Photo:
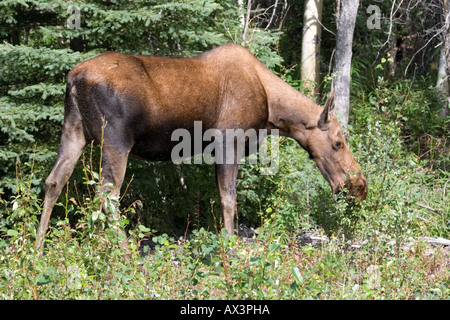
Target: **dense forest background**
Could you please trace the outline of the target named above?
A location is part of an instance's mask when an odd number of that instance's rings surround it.
[[[361,0],[358,7],[352,45],[349,116],[346,135],[351,149],[369,181],[369,197],[359,208],[350,208],[342,202],[333,200],[329,186],[301,148],[288,138],[281,141],[280,169],[276,175],[264,176],[260,165],[244,165],[240,167],[238,187],[238,223],[255,228],[272,224],[280,235],[307,230],[317,230],[329,236],[369,239],[395,236],[407,239],[429,236],[450,237],[450,207],[448,199],[450,175],[450,136],[446,50],[450,43],[447,1],[425,1],[411,0],[393,1]],[[237,43],[246,47],[269,68],[291,85],[309,95],[320,104],[333,85],[333,62],[336,57],[337,16],[346,9],[344,1],[323,0],[320,21],[321,33],[317,35],[318,81],[302,79],[302,46],[305,23],[305,1],[295,0],[180,0],[87,0],[83,1],[41,0],[1,0],[0,7],[0,223],[3,247],[25,235],[23,218],[30,218],[32,222],[27,230],[33,238],[44,195],[44,181],[55,161],[64,111],[65,76],[76,64],[108,50],[134,54],[145,54],[174,57],[190,57],[225,43]],[[128,166],[121,205],[131,227],[139,224],[143,230],[177,237],[200,227],[214,231],[215,216],[211,212],[219,212],[213,167],[206,165],[175,165],[171,163],[148,163],[131,158]],[[99,150],[86,148],[85,156],[76,169],[54,212],[53,226],[65,219],[75,222],[82,214],[81,205],[91,194],[89,181],[98,168]],[[291,269],[298,285],[298,269]]]

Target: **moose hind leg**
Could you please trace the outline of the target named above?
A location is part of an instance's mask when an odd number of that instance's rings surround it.
[[[39,255],[42,255],[42,251],[44,244],[44,240],[52,210],[63,188],[66,184],[71,175],[76,164],[86,144],[85,136],[84,135],[82,126],[81,122],[72,125],[67,123],[63,126],[61,141],[58,152],[57,160],[50,174],[45,182],[46,193],[41,217],[36,239],[36,246],[40,251]]]

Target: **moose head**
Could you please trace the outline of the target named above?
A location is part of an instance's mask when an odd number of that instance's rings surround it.
[[[335,94],[333,90],[328,97],[322,112],[320,115],[317,125],[311,128],[307,139],[303,146],[308,152],[322,174],[329,183],[334,194],[338,193],[344,189],[352,196],[362,201],[367,197],[367,182],[359,166],[353,157],[347,144],[344,137],[344,133],[335,115],[331,114],[335,107]]]

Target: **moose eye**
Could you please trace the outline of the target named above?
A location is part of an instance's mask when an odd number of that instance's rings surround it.
[[[339,141],[338,141],[334,143],[333,147],[336,151],[337,150],[341,149],[342,145],[343,144]]]

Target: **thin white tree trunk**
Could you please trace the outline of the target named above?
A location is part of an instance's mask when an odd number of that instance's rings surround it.
[[[244,41],[246,40],[247,32],[249,25],[250,14],[251,12],[252,0],[247,0],[247,7],[245,17],[243,21],[244,21],[243,32],[241,37],[242,41]]]
[[[320,80],[320,66],[319,62],[320,54],[321,22],[322,16],[323,0],[306,0],[304,12],[304,20],[302,44],[301,74],[301,78],[304,88],[315,93],[315,88]]]
[[[336,75],[333,80],[333,86],[336,96],[335,101],[336,105],[336,109],[335,113],[343,127],[347,126],[349,118],[350,98],[350,76],[351,70],[352,48],[353,36],[358,8],[359,4],[359,0],[338,0],[337,15],[336,48],[334,58],[334,66],[333,71]]]
[[[444,44],[441,48],[440,52],[440,56],[438,70],[437,82],[436,87],[440,89],[445,95],[448,95],[448,85],[447,72],[446,53],[446,49]]]
[[[450,92],[449,88],[450,72],[450,9],[449,11],[447,0],[443,0],[443,20],[444,24],[443,39],[443,44],[441,48],[439,65],[438,72],[437,86],[442,92],[445,99],[443,99],[443,107],[440,112],[440,116],[447,117],[450,113]]]

